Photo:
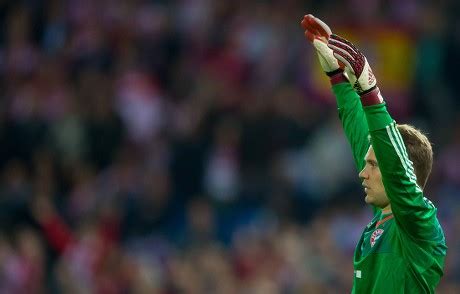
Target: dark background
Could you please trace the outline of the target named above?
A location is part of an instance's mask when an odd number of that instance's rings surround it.
[[[449,248],[445,271],[438,293],[460,293],[460,132],[458,82],[460,63],[460,10],[454,1],[383,0],[313,1],[284,0],[262,1],[220,0],[144,1],[86,0],[62,1],[1,1],[0,7],[0,293],[349,293],[353,277],[352,254],[362,230],[371,218],[371,209],[364,204],[364,194],[337,116],[334,99],[309,43],[305,40],[299,24],[303,15],[310,12],[328,22],[333,30],[356,42],[370,61],[393,116],[401,123],[411,123],[425,131],[433,142],[435,165],[425,193],[437,206]]]

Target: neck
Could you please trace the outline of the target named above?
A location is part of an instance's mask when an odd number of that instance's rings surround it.
[[[391,209],[391,205],[390,205],[386,206],[386,207],[382,209],[382,213],[384,214],[388,214],[392,212]]]

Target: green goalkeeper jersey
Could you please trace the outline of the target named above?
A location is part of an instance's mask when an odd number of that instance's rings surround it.
[[[333,86],[333,91],[337,99],[339,114],[346,136],[351,145],[357,169],[361,171],[365,164],[364,157],[370,145],[368,137],[370,134],[372,144],[380,169],[385,190],[390,201],[392,212],[386,215],[374,207],[374,218],[365,228],[355,250],[354,257],[354,276],[352,293],[433,293],[443,274],[444,261],[447,249],[443,232],[436,215],[436,209],[432,202],[425,198],[423,192],[417,184],[412,163],[409,159],[401,137],[394,121],[387,111],[384,103],[368,107],[361,107],[360,99],[349,83],[341,83]]]

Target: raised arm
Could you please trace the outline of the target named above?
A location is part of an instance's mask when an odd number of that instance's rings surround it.
[[[368,139],[369,133],[368,125],[365,116],[359,97],[348,82],[334,85],[332,88],[337,101],[338,111],[339,115],[345,135],[349,143],[350,143],[356,167],[358,172],[364,168],[365,163],[364,158],[370,144]]]
[[[388,112],[374,76],[366,58],[352,43],[336,35],[332,35],[329,40],[329,46],[334,52],[335,57],[345,64],[345,71],[349,71],[357,77],[354,86],[360,97],[368,124],[371,138],[371,143],[377,160],[386,194],[390,201],[392,211],[399,226],[407,233],[418,240],[434,240],[438,237],[442,238],[442,234],[439,234],[440,227],[436,217],[436,208],[424,195],[418,182],[413,163],[409,157],[407,149],[397,125]],[[427,153],[431,156],[431,147],[427,139],[423,135],[422,139],[414,144],[424,144],[423,137],[427,143]],[[414,132],[419,132],[414,128]]]
[[[354,90],[348,79],[344,74],[343,65],[340,65],[332,50],[327,45],[328,40],[332,33],[328,25],[319,19],[310,14],[304,16],[301,22],[301,25],[305,32],[306,37],[316,50],[317,56],[323,70],[330,79],[333,92],[336,98],[339,116],[346,136],[351,146],[356,167],[358,172],[364,168],[364,158],[369,146],[368,133],[369,135],[368,127],[364,112],[360,102],[359,96]],[[357,78],[350,77],[352,80]]]
[[[440,228],[436,218],[436,209],[430,200],[424,197],[423,191],[417,182],[417,178],[414,169],[413,163],[410,159],[400,132],[396,123],[388,113],[384,103],[370,105],[364,108],[370,128],[371,140],[375,155],[379,164],[382,179],[387,195],[390,200],[392,211],[398,224],[408,233],[418,239],[425,240],[436,240],[436,236],[440,236],[438,230]]]

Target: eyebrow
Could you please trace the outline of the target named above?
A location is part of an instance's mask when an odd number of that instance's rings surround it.
[[[370,164],[377,165],[378,165],[378,162],[376,160],[366,159],[365,161]]]

